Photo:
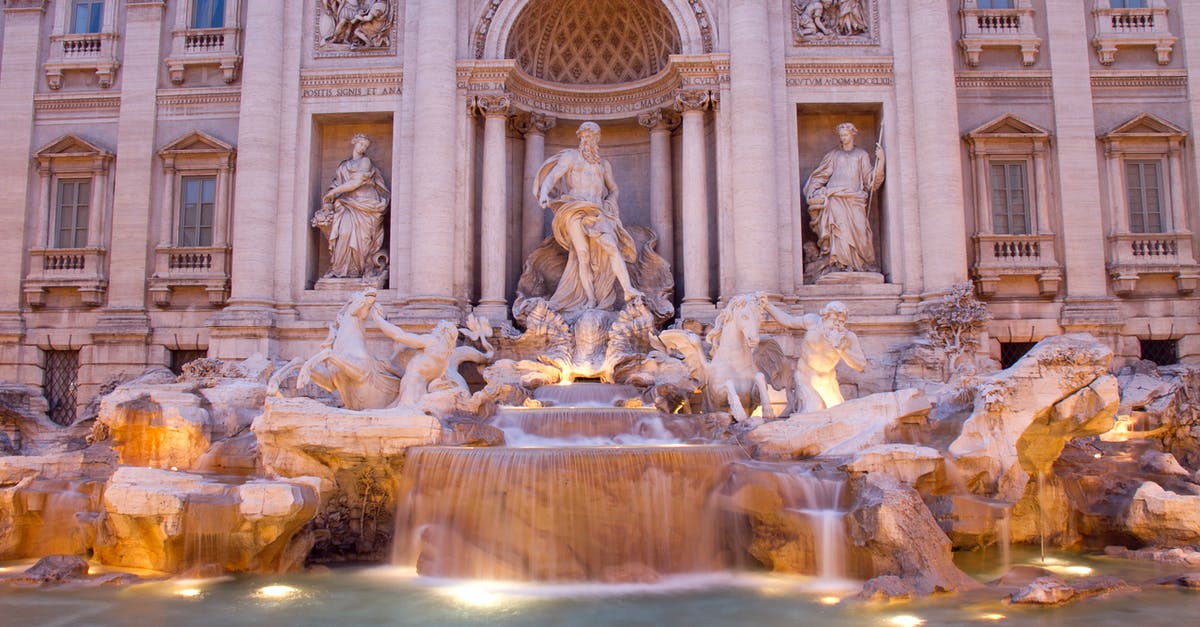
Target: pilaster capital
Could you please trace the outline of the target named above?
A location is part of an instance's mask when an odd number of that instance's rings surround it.
[[[642,113],[638,115],[638,121],[640,125],[651,130],[656,130],[669,131],[675,128],[680,122],[680,115],[671,109],[658,109],[651,111]]]
[[[510,94],[500,94],[475,96],[470,105],[472,112],[477,114],[482,115],[486,118],[499,117],[507,117],[511,111],[511,99]]]
[[[556,126],[557,122],[556,117],[537,112],[522,112],[511,118],[511,124],[513,129],[522,135],[537,134],[544,134]]]
[[[717,104],[717,96],[713,92],[706,90],[680,90],[676,95],[674,109],[681,113],[692,111],[704,111],[710,108],[715,108]]]

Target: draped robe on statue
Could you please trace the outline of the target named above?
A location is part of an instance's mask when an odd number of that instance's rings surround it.
[[[875,249],[868,214],[869,191],[877,188],[879,183],[873,180],[874,168],[867,152],[859,147],[848,150],[838,148],[827,153],[805,183],[804,192],[808,201],[812,228],[818,236],[818,246],[822,255],[827,256],[830,264],[836,268],[854,271],[875,270]]]
[[[569,191],[548,202],[553,212],[552,231],[554,239],[568,254],[567,263],[549,304],[553,310],[562,312],[593,308],[611,310],[621,303],[620,284],[612,269],[610,251],[602,242],[607,239],[616,243],[617,251],[625,263],[632,264],[637,261],[637,250],[633,239],[621,223],[615,193],[609,193],[599,205],[593,201],[572,196]],[[589,263],[596,302],[589,305],[579,270],[579,256],[567,230],[572,223],[581,226],[587,240]],[[549,158],[540,168],[533,188],[538,190],[565,153],[578,151],[569,150]]]
[[[329,234],[329,249],[332,256],[328,277],[363,277],[374,265],[373,259],[382,249],[384,236],[383,217],[389,205],[389,195],[381,171],[366,157],[357,158],[353,157],[340,162],[331,189],[357,183],[356,187],[338,196],[333,203],[334,212]]]

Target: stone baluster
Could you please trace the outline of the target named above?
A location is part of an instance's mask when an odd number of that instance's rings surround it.
[[[651,227],[658,238],[657,252],[674,267],[676,263],[673,245],[674,239],[671,156],[671,131],[679,123],[679,116],[670,110],[657,110],[640,114],[638,118],[639,124],[650,130],[650,194],[651,200],[650,215]]]
[[[683,294],[681,313],[684,317],[711,317],[713,308],[710,296],[709,225],[707,153],[705,143],[705,113],[713,104],[713,95],[706,91],[682,91],[677,94],[675,106],[682,118],[681,170],[682,174],[681,197],[682,246]]]
[[[506,147],[506,128],[511,104],[509,95],[478,96],[473,103],[473,109],[484,117],[484,128],[481,202],[480,251],[481,294],[476,313],[495,321],[506,319],[507,201],[508,197]]]
[[[522,260],[527,259],[543,240],[545,236],[545,209],[539,205],[533,187],[537,173],[545,158],[545,134],[558,123],[556,118],[535,112],[531,112],[513,119],[515,130],[523,135],[525,143],[523,184],[520,195],[522,199]]]

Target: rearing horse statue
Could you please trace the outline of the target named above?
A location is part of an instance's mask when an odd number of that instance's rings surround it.
[[[757,363],[762,360],[764,347],[772,357],[782,354],[772,340],[769,346],[760,346],[759,332],[764,308],[764,296],[756,294],[734,296],[717,317],[711,330],[705,338],[710,346],[710,356],[706,355],[700,338],[690,331],[671,329],[661,332],[658,337],[664,347],[679,352],[693,376],[702,386],[704,412],[729,411],[738,422],[745,421],[756,407],[762,407],[763,418],[774,418],[774,413],[769,400],[766,377]]]
[[[373,356],[367,346],[365,336],[365,322],[375,307],[376,289],[368,288],[362,292],[354,295],[338,313],[321,350],[306,361],[300,369],[297,379],[297,388],[311,382],[322,388],[340,393],[345,408],[353,410],[386,408],[393,403],[399,394],[401,375],[393,370],[388,363]]]

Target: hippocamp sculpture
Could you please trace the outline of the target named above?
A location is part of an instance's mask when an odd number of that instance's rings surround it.
[[[680,353],[703,392],[703,407],[706,412],[729,411],[738,422],[745,421],[757,407],[761,407],[763,418],[774,418],[774,412],[769,400],[767,375],[761,365],[773,375],[770,380],[775,381],[785,361],[777,344],[773,340],[761,341],[759,335],[766,296],[758,294],[734,296],[718,315],[711,330],[705,339],[711,348],[707,355],[699,336],[689,331],[677,329],[664,330],[658,337],[664,348]]]

